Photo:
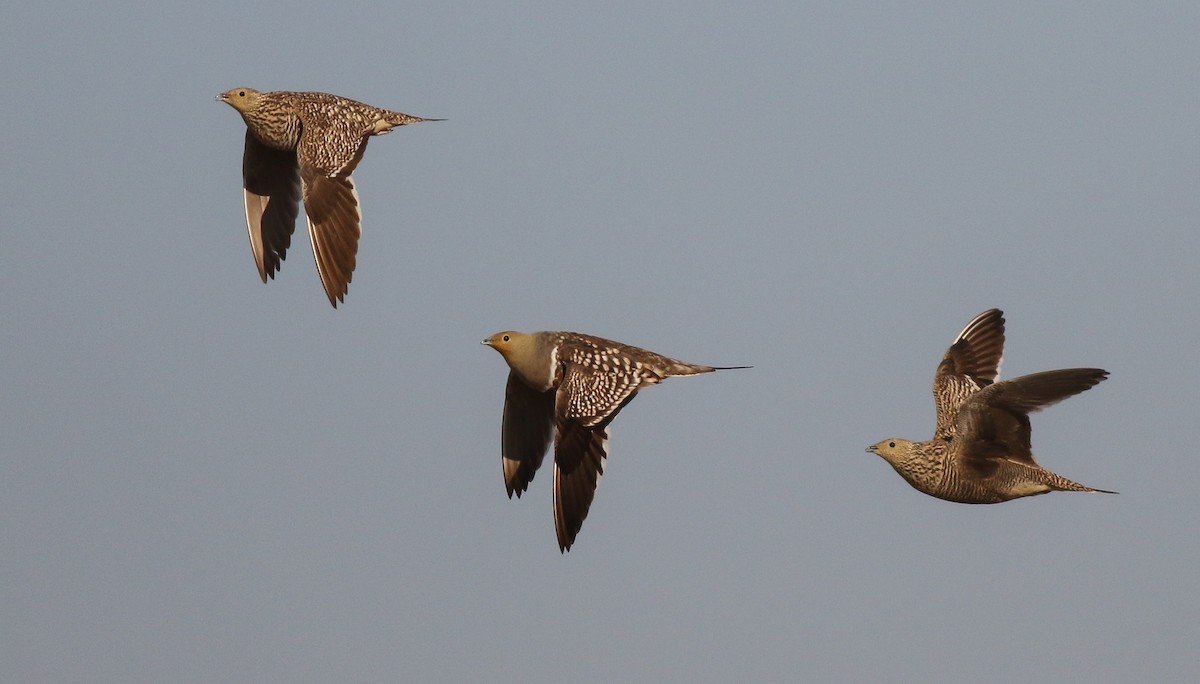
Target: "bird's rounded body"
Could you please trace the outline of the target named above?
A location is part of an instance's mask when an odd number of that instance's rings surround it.
[[[351,99],[316,91],[282,91],[260,92],[247,88],[238,88],[223,94],[222,98],[238,110],[250,131],[264,144],[275,149],[294,151],[298,149],[304,129],[311,129],[330,139],[359,140],[365,136],[382,135],[390,132],[393,127],[426,120],[398,112],[382,109]],[[315,166],[322,167],[321,160],[314,159]]]
[[[918,442],[896,438],[881,441],[866,450],[884,458],[912,487],[926,494],[949,501],[974,504],[997,503],[1053,491],[1110,492],[1084,486],[1045,469],[1037,463],[1031,450],[1029,414],[1093,387],[1107,377],[1107,371],[1091,368],[1064,369],[1031,374],[1006,381],[998,381],[1004,341],[1004,318],[998,309],[989,309],[972,320],[957,337],[939,364],[932,387],[938,417],[933,440]]]
[[[993,474],[983,479],[950,456],[950,441],[939,439],[917,442],[889,438],[867,449],[883,457],[903,479],[918,491],[943,500],[968,504],[990,504],[1057,491],[1103,492],[1069,480],[1041,467],[1013,461],[1002,462]]]
[[[523,332],[509,331],[496,333],[482,342],[502,354],[510,368],[502,426],[502,457],[504,478],[510,497],[525,492],[553,438],[555,458],[554,477],[555,526],[561,551],[569,550],[586,516],[607,463],[608,425],[641,388],[660,383],[668,377],[712,372],[720,368],[688,363],[637,347],[589,335],[564,331]]]
[[[285,256],[303,195],[314,254],[323,285],[332,305],[343,300],[353,275],[361,229],[359,199],[351,175],[362,158],[368,137],[385,134],[397,126],[431,120],[379,108],[323,92],[259,91],[249,88],[235,88],[217,97],[240,113],[247,128],[243,165],[246,217],[253,253],[263,282],[274,275]]]

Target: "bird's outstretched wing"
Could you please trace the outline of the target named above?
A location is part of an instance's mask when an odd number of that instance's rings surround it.
[[[307,112],[296,155],[299,166],[310,237],[318,270],[325,290],[332,305],[344,300],[356,265],[356,256],[361,235],[361,217],[360,200],[351,175],[365,152],[368,136],[349,132],[346,128],[347,122],[341,120],[313,121],[314,113]]]
[[[299,210],[301,183],[295,152],[271,148],[258,141],[254,134],[247,130],[243,161],[243,179],[246,219],[253,253],[258,270],[264,283],[277,272],[289,246]]]
[[[959,334],[944,355],[935,373],[933,388],[937,419],[935,434],[936,438],[948,438],[955,433],[959,408],[971,395],[994,383],[998,375],[1002,359],[1005,337],[1003,313],[997,309],[990,309],[976,316]]]
[[[507,384],[502,426],[502,458],[504,478],[509,497],[521,495],[528,487],[540,465],[549,447],[554,426],[555,390],[540,392],[532,388],[521,379],[515,371],[510,371]]]
[[[959,409],[952,455],[966,466],[982,476],[991,475],[1005,460],[1037,466],[1031,448],[1031,429],[1029,414],[1089,389],[1105,379],[1109,374],[1102,369],[1080,368],[1040,372],[993,384],[970,396]]]
[[[570,549],[587,515],[607,464],[608,435],[606,426],[586,427],[574,421],[559,424],[556,437],[553,497],[555,526],[560,551],[566,551]]]
[[[350,176],[336,177],[314,176],[302,173],[304,199],[310,238],[318,271],[330,302],[336,308],[338,301],[344,301],[356,264],[356,256],[361,235],[361,216],[358,193]]]

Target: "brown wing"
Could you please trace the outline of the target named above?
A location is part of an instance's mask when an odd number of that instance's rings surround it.
[[[351,174],[361,160],[368,140],[367,136],[347,131],[345,122],[334,125],[326,121],[306,121],[297,149],[310,237],[318,270],[325,290],[333,306],[344,299],[355,268],[358,243],[361,236],[361,215],[359,198]]]
[[[607,458],[608,435],[606,427],[586,427],[577,422],[569,420],[558,425],[555,446],[554,493],[553,497],[555,528],[560,550],[564,552],[570,549],[587,515],[606,466]]]
[[[338,301],[344,301],[356,264],[356,257],[361,231],[361,217],[358,194],[350,177],[311,176],[302,172],[305,207],[308,219],[309,234],[318,271],[330,302],[336,308]]]
[[[991,475],[1006,460],[1037,466],[1031,450],[1031,428],[1028,415],[1093,387],[1109,375],[1105,370],[1083,368],[1041,372],[994,384],[972,395],[960,408],[957,421],[957,434],[952,444],[952,456],[982,476]]]
[[[997,309],[989,309],[976,317],[962,330],[945,354],[935,373],[933,388],[937,419],[935,437],[945,439],[954,434],[958,409],[971,395],[995,382],[1001,364],[1005,339],[1003,313]]]
[[[510,372],[507,384],[502,427],[502,458],[504,479],[510,499],[515,493],[518,497],[528,488],[549,447],[554,421],[555,391],[539,392],[528,385],[514,372]]]
[[[291,151],[278,150],[264,145],[248,130],[246,136],[243,161],[243,179],[246,220],[254,258],[261,277],[264,283],[277,272],[289,246],[299,210],[301,186],[296,154]]]

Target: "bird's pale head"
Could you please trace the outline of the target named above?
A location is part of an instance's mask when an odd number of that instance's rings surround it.
[[[510,367],[521,375],[533,386],[543,386],[549,382],[547,376],[551,362],[551,352],[545,346],[537,333],[533,334],[511,331],[502,331],[494,334],[481,342],[493,348],[503,356]]]
[[[907,461],[913,455],[916,444],[912,441],[896,438],[889,438],[867,448],[866,451],[877,454],[893,465]]]
[[[492,347],[511,363],[513,358],[519,358],[529,353],[535,345],[533,343],[533,335],[515,331],[502,331],[494,334],[482,341],[482,344]]]
[[[220,94],[217,99],[228,104],[236,110],[243,113],[254,109],[261,100],[262,94],[254,89],[242,87],[233,89]]]

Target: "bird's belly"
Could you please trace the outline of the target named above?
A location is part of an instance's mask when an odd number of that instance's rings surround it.
[[[1051,488],[1045,484],[1037,482],[1021,482],[1010,486],[1007,492],[1011,498],[1017,498],[1042,494],[1050,492]]]

